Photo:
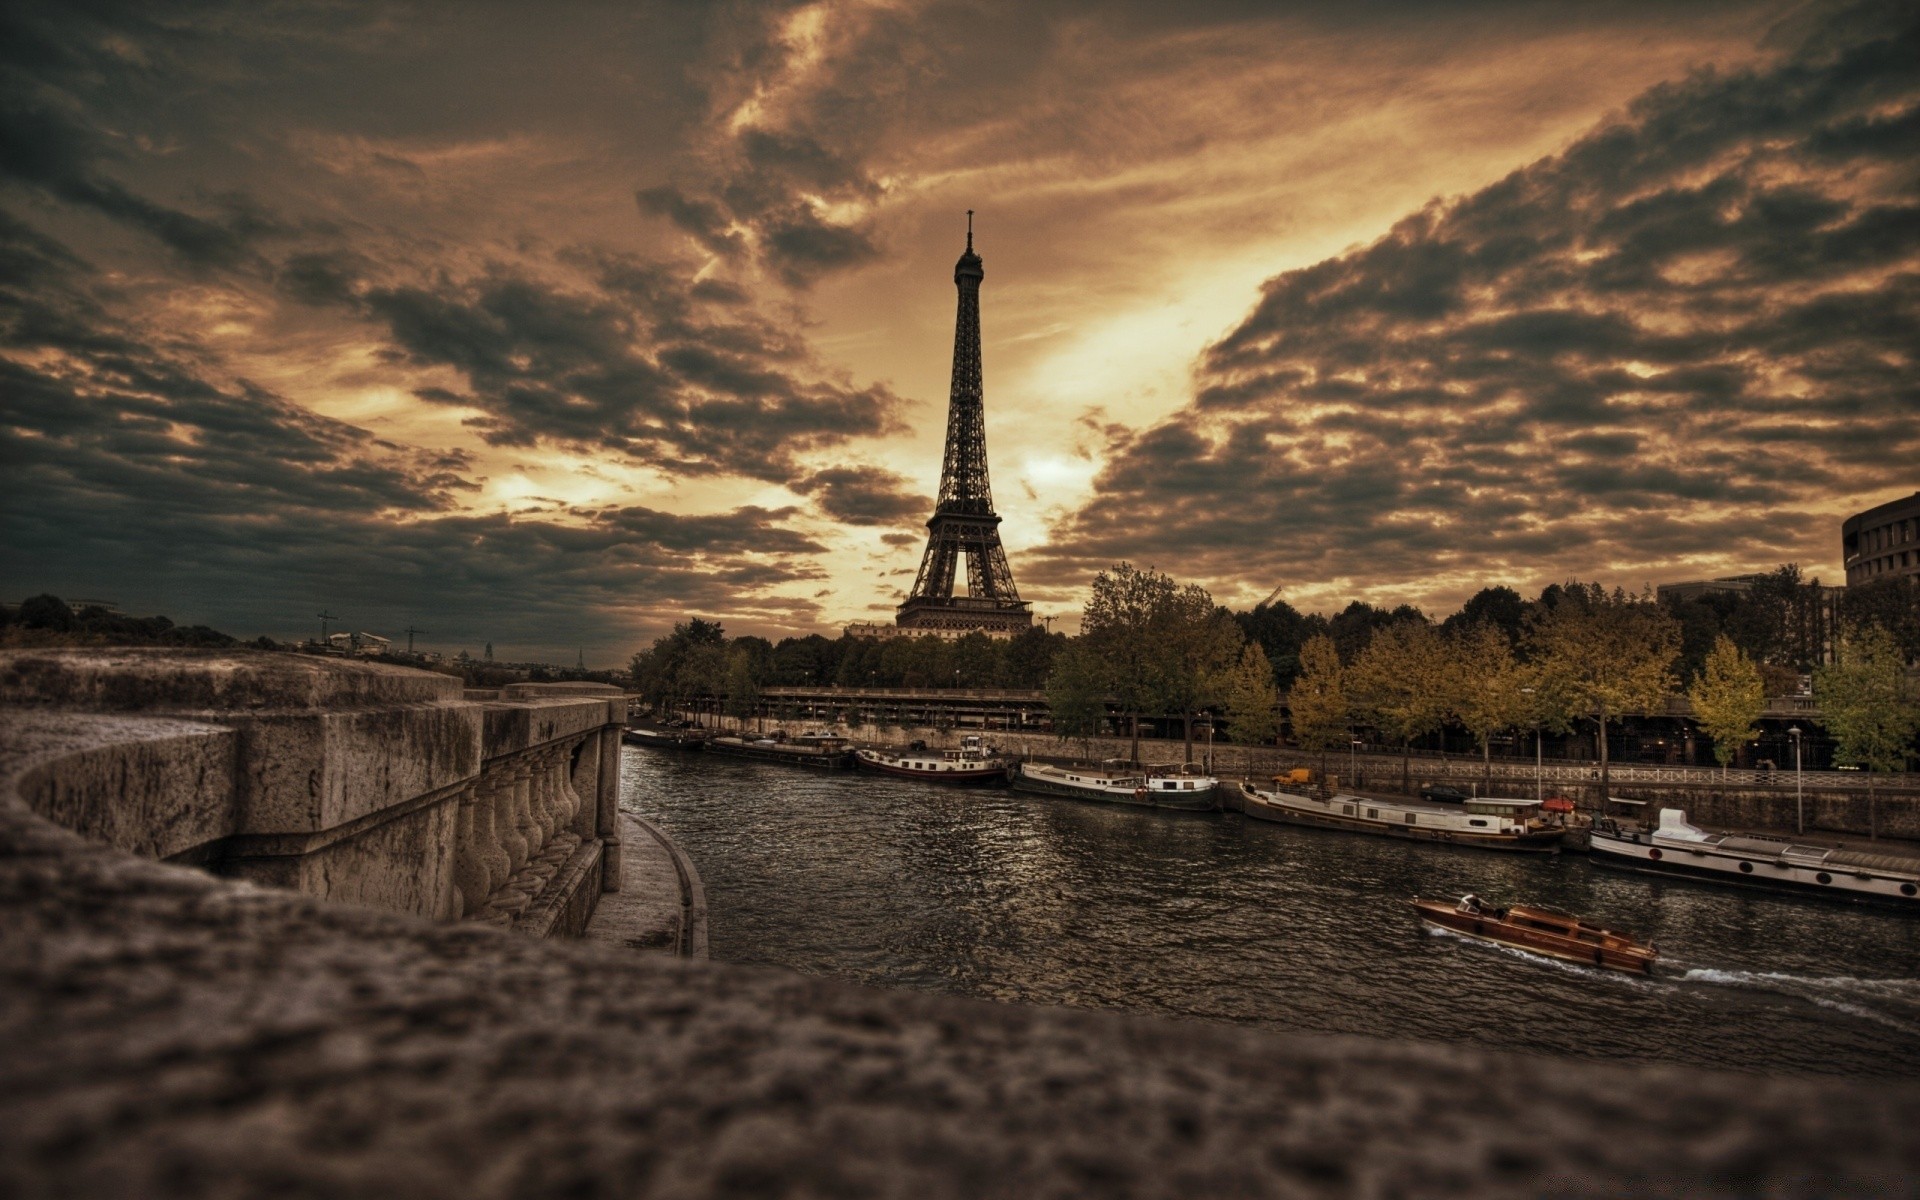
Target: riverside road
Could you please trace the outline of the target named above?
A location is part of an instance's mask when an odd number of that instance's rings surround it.
[[[935,785],[866,774],[821,775],[776,764],[626,748],[624,804],[664,827],[696,861],[708,894],[712,957],[895,987],[1039,1004],[1099,1007],[1291,1029],[1460,1042],[1603,1059],[1780,1072],[1912,1077],[1920,1073],[1920,922],[1908,914],[1658,880],[1601,870],[1580,855],[1514,856],[1279,826],[1228,814],[1179,814]],[[1469,890],[1491,900],[1557,907],[1656,942],[1663,971],[1652,980],[1607,973],[1423,931],[1405,901],[1413,895],[1453,898]]]

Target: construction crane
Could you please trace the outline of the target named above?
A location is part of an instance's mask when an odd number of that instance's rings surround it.
[[[328,640],[327,622],[339,618],[323,610],[317,614],[322,623],[320,643],[324,645]]]
[[[1279,599],[1283,590],[1285,585],[1276,586],[1256,608],[1269,606]]]
[[[414,638],[416,634],[423,634],[430,631],[418,629],[410,625],[403,632],[407,634],[408,638],[407,652],[411,656],[414,652]]]

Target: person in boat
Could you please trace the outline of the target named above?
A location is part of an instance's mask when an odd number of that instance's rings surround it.
[[[1457,905],[1457,911],[1470,915],[1481,915],[1483,906],[1482,902],[1476,894],[1469,893],[1461,897]]]

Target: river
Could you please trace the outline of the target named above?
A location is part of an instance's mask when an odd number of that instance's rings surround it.
[[[1910,1077],[1920,1074],[1920,921],[1911,914],[1657,880],[1595,868],[1583,855],[1508,855],[1281,826],[1229,814],[1175,814],[851,774],[625,747],[625,805],[664,827],[694,859],[708,892],[712,957],[867,983],[1037,1004],[1111,1008],[1176,1017],[1765,1072]],[[1651,979],[1604,972],[1422,930],[1404,901],[1414,895],[1452,898],[1470,890],[1496,903],[1529,902],[1569,911],[1658,943],[1663,970]]]

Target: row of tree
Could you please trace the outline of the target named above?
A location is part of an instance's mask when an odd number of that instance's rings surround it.
[[[1368,730],[1403,749],[1403,775],[1413,743],[1449,724],[1470,732],[1490,764],[1492,741],[1508,730],[1595,730],[1604,784],[1611,777],[1606,727],[1628,713],[1660,712],[1682,686],[1722,765],[1756,729],[1768,696],[1793,689],[1808,670],[1839,760],[1881,770],[1899,769],[1920,725],[1920,708],[1904,665],[1920,648],[1920,587],[1868,589],[1861,604],[1842,610],[1837,662],[1823,662],[1833,648],[1831,599],[1788,566],[1755,581],[1747,591],[1676,602],[1576,582],[1552,585],[1531,602],[1507,588],[1489,588],[1438,624],[1408,605],[1390,611],[1356,603],[1334,617],[1303,616],[1282,603],[1235,614],[1215,604],[1206,589],[1122,562],[1095,577],[1077,638],[1033,630],[1016,639],[859,639],[726,637],[719,623],[690,618],[632,660],[634,683],[654,703],[723,694],[736,716],[754,712],[764,686],[1044,687],[1056,733],[1079,738],[1101,731],[1117,705],[1137,742],[1141,717],[1179,716],[1191,757],[1193,717],[1221,714],[1227,737],[1243,746],[1269,741],[1280,731],[1283,697],[1296,741],[1327,752]]]
[[[1698,678],[1717,641],[1725,636],[1759,667],[1770,695],[1796,691],[1801,678],[1825,662],[1840,631],[1850,626],[1877,626],[1887,632],[1908,662],[1920,661],[1920,579],[1891,577],[1849,587],[1836,598],[1815,579],[1805,579],[1797,565],[1787,564],[1751,579],[1744,588],[1673,598],[1658,604],[1678,624],[1679,640],[1671,670],[1684,683]],[[1300,613],[1282,600],[1235,616],[1245,636],[1261,644],[1283,689],[1291,686],[1301,669],[1301,650],[1316,635],[1330,638],[1343,661],[1352,661],[1379,630],[1401,623],[1431,623],[1425,614],[1408,604],[1389,609],[1356,601],[1332,617]],[[1515,649],[1526,641],[1532,615],[1556,606],[1563,592],[1582,585],[1553,584],[1530,602],[1505,585],[1485,588],[1438,625],[1449,635],[1478,624],[1498,629]]]
[[[1055,657],[1068,638],[1036,628],[1011,639],[993,639],[979,633],[952,640],[929,637],[882,639],[843,637],[833,641],[817,635],[772,642],[756,636],[727,637],[721,624],[696,617],[675,625],[671,632],[631,659],[633,684],[650,703],[670,704],[701,696],[726,696],[729,710],[741,716],[751,712],[768,686],[824,686],[932,689],[961,688],[1041,688],[1053,670]]]

